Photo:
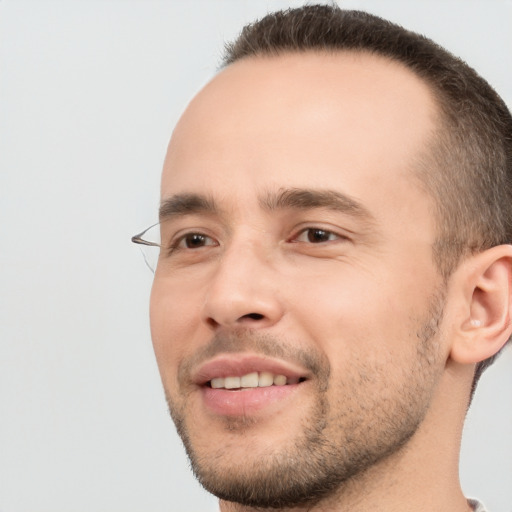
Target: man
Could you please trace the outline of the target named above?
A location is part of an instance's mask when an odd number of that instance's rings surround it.
[[[151,327],[156,356],[172,416],[186,448],[196,475],[205,488],[220,498],[221,511],[290,510],[370,512],[484,510],[480,504],[463,496],[458,479],[458,454],[464,418],[478,378],[511,336],[511,214],[512,118],[502,100],[473,70],[426,39],[373,16],[330,6],[310,6],[269,15],[244,29],[237,41],[228,48],[224,67],[187,107],[171,138],[162,176],[159,255],[151,299]]]

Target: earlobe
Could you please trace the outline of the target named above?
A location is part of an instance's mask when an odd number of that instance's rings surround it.
[[[454,326],[455,330],[451,345],[450,357],[455,361],[464,364],[471,364],[480,362],[496,354],[507,341],[512,332],[512,245],[500,245],[477,254],[467,259],[458,270],[456,278],[459,282],[462,313],[459,317],[459,325]]]

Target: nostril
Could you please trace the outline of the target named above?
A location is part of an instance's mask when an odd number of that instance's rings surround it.
[[[219,324],[216,320],[212,318],[208,318],[206,321],[209,326],[213,328],[217,328],[219,325]]]
[[[259,320],[263,319],[263,315],[261,314],[255,313],[251,313],[243,316],[242,318],[249,318],[255,320]]]
[[[236,322],[244,323],[244,321],[250,322],[253,321],[261,321],[265,319],[265,315],[258,313],[249,313],[237,318]],[[223,323],[219,321],[212,317],[206,318],[206,322],[210,328],[216,329],[223,325],[230,325],[230,322],[227,321]]]

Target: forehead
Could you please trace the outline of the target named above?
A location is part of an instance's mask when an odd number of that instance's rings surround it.
[[[377,200],[377,191],[386,193],[392,201],[402,194],[411,194],[411,170],[415,161],[424,150],[435,128],[436,107],[430,89],[410,71],[398,63],[363,53],[305,53],[266,57],[255,57],[236,62],[222,71],[194,98],[177,125],[170,142],[162,179],[162,196],[201,191],[227,198],[236,197],[250,201],[251,194],[286,187],[335,189],[368,202]]]

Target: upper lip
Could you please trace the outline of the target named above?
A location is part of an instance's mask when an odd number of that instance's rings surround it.
[[[275,375],[283,375],[290,379],[306,379],[310,376],[308,371],[302,367],[292,363],[266,356],[253,354],[243,354],[226,354],[217,356],[201,365],[192,373],[192,381],[196,384],[201,386],[206,384],[214,378],[222,378],[234,376],[240,376],[255,372],[269,372]]]

